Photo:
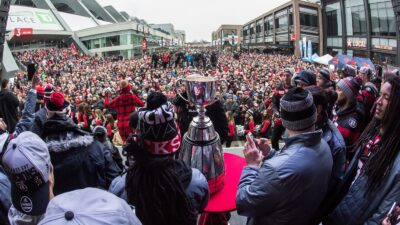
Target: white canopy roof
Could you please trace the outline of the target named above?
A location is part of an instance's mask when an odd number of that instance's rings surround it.
[[[333,58],[331,55],[327,54],[325,55],[320,57],[313,60],[315,64],[316,63],[322,64],[324,65],[328,65],[330,60]]]

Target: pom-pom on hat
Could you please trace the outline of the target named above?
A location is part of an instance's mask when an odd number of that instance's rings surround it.
[[[50,118],[54,116],[54,115],[58,115],[61,116],[66,114],[68,110],[69,104],[70,103],[66,101],[63,95],[59,92],[53,92],[50,96],[46,103],[46,106],[48,118]]]

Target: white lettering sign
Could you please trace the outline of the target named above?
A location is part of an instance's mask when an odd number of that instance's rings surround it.
[[[347,46],[350,47],[358,47],[365,48],[366,46],[366,42],[365,40],[355,39],[356,40],[352,39],[348,39],[347,42]]]

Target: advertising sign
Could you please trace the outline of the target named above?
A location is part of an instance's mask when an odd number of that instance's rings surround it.
[[[13,34],[15,37],[28,36],[32,36],[33,34],[33,29],[31,28],[14,28]]]
[[[7,31],[14,31],[15,28],[28,28],[38,30],[64,30],[63,28],[50,10],[47,10],[22,6],[11,5],[8,17],[7,26]],[[27,29],[25,31],[29,33]]]

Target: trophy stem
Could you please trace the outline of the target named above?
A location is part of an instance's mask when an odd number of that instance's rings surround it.
[[[199,121],[200,121],[204,122],[206,117],[205,112],[206,114],[206,110],[204,106],[202,105],[196,105],[196,109],[198,113],[198,115]]]

